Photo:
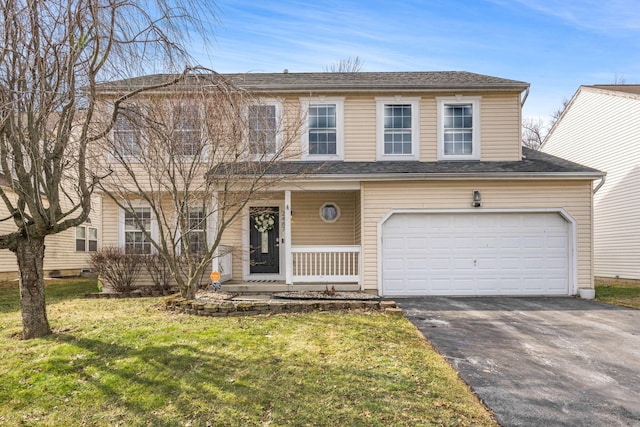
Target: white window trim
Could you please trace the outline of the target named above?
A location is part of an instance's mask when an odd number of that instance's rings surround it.
[[[300,98],[304,123],[301,136],[301,146],[302,160],[319,161],[344,160],[344,97],[322,97],[304,98]],[[309,133],[308,120],[309,106],[312,104],[335,104],[336,108],[336,155],[325,155],[309,154]]]
[[[201,153],[199,155],[179,154],[180,157],[186,161],[193,161],[199,158],[202,162],[207,161],[209,154],[209,143],[206,130],[205,119],[205,108],[203,104],[186,101],[180,102],[177,105],[175,102],[167,101],[167,107],[172,124],[173,130],[179,132],[183,131],[198,130],[197,128],[189,129],[184,129],[178,130],[176,126],[177,120],[175,107],[178,105],[185,105],[196,109],[199,117],[200,125],[200,133],[204,146]]]
[[[118,247],[124,251],[125,249],[125,211],[122,207],[118,207]],[[147,230],[153,240],[157,240],[159,231],[158,226],[157,220],[153,211],[153,209],[151,209],[151,230]],[[131,202],[131,208],[142,208],[146,207],[151,208],[149,203],[144,202],[140,201]],[[157,252],[152,242],[151,245],[151,253],[155,253]]]
[[[255,161],[260,160],[271,160],[282,154],[281,151],[283,145],[284,135],[283,122],[284,100],[281,98],[260,98],[257,102],[251,103],[244,108],[244,118],[248,121],[249,114],[248,110],[250,106],[275,106],[276,110],[276,128],[277,126],[275,145],[276,143],[275,152],[273,155],[265,155],[263,156],[259,154],[251,155],[249,145],[253,142],[248,140],[244,141],[247,145],[247,155],[250,159]]]
[[[97,228],[88,224],[83,224],[75,227],[75,238],[74,242],[75,252],[84,253],[95,252],[90,250],[89,245],[90,240],[89,235],[89,229],[93,229],[96,230],[96,251],[97,251],[98,240],[97,235]],[[85,250],[77,250],[77,240],[84,240],[85,246]],[[78,231],[79,227],[84,229],[85,237],[81,239],[78,236]]]
[[[419,130],[420,122],[420,97],[412,97],[397,96],[393,97],[376,97],[376,119],[377,161],[384,161],[402,160],[406,161],[416,161],[420,159],[420,134]],[[411,154],[384,154],[384,106],[387,104],[407,104],[411,105]]]
[[[481,146],[480,115],[481,117],[480,105],[481,97],[477,96],[466,96],[458,95],[454,97],[436,97],[437,105],[437,156],[438,160],[480,160],[481,156]],[[472,154],[468,155],[444,155],[444,105],[463,105],[465,104],[472,104]]]
[[[142,162],[142,159],[147,155],[148,149],[147,145],[145,141],[145,137],[144,133],[141,129],[137,129],[140,144],[141,152],[140,154],[126,154],[122,153],[120,154],[123,160],[133,163],[138,163]],[[117,131],[115,122],[113,126],[109,131],[111,140],[113,144],[113,150],[117,151],[121,148],[116,140],[116,135]],[[120,161],[120,156],[110,152],[107,155],[107,161],[110,163],[116,163]],[[128,120],[128,118],[121,112],[119,112],[119,116],[123,117]],[[112,111],[109,112],[111,115]]]

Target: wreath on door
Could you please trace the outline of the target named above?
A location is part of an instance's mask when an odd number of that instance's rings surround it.
[[[255,223],[254,226],[257,231],[264,233],[270,231],[274,228],[275,224],[275,218],[273,215],[264,213],[254,218]]]

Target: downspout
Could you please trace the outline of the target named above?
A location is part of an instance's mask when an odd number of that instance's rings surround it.
[[[530,89],[528,86],[525,91],[524,95],[521,101],[521,108],[523,107],[529,94],[530,90]]]
[[[603,186],[606,180],[606,175],[603,175],[599,183],[593,190],[593,194],[596,194],[599,189]]]

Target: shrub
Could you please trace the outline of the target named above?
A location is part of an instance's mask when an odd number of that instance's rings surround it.
[[[132,290],[134,283],[138,276],[142,266],[142,256],[137,254],[126,254],[122,249],[115,247],[105,247],[98,251],[91,254],[91,262],[93,267],[102,280],[104,280],[117,292],[129,292]]]
[[[165,259],[161,256],[157,254],[151,254],[143,257],[143,263],[153,282],[153,286],[155,290],[162,291],[170,290],[171,286],[171,273],[168,265]]]

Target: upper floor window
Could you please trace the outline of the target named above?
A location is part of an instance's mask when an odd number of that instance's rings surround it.
[[[113,136],[116,149],[121,156],[128,157],[140,156],[143,152],[142,147],[142,141],[140,128],[129,118],[123,114],[119,114],[116,119],[113,129]]]
[[[278,101],[265,101],[263,104],[251,105],[247,107],[249,150],[251,156],[257,159],[274,156],[277,152],[280,141],[279,123],[282,109],[282,104]]]
[[[307,127],[302,137],[303,159],[308,160],[342,160],[344,155],[343,138],[343,112],[344,98],[323,98],[303,99],[303,112],[307,118]]]
[[[458,96],[454,98],[437,98],[438,106],[438,160],[480,160],[480,133],[479,129],[480,109],[480,98]]]
[[[203,138],[202,111],[198,106],[189,104],[181,104],[174,107],[173,116],[174,125],[173,130],[174,154],[182,156],[195,156],[202,155],[205,147]]]
[[[97,251],[98,237],[97,228],[82,225],[77,227],[76,228],[76,251],[83,252],[93,252]]]
[[[408,98],[399,96],[391,98],[376,98],[377,110],[377,160],[419,160],[419,98]]]

